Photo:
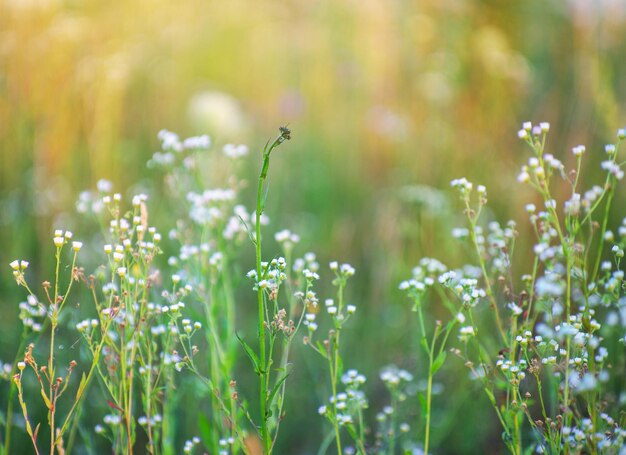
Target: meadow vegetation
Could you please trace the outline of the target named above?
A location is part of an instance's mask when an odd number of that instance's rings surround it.
[[[166,1],[80,2],[7,0],[0,3],[0,266],[0,454],[27,453],[443,453],[621,453],[624,435],[624,238],[623,143],[626,10],[620,1],[530,0],[522,2],[446,1],[287,1],[171,2]]]

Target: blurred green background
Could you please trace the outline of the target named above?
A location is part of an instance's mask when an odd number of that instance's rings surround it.
[[[314,249],[323,263],[335,258],[354,264],[359,278],[351,286],[351,300],[361,307],[347,342],[347,357],[370,378],[373,409],[386,399],[376,380],[377,369],[393,361],[419,374],[414,319],[397,285],[423,255],[435,256],[457,266],[464,257],[448,234],[462,220],[448,181],[461,176],[488,186],[491,208],[500,220],[521,216],[523,204],[533,196],[514,181],[526,154],[514,134],[523,120],[548,121],[552,124],[549,149],[569,164],[569,148],[583,142],[594,152],[587,162],[595,173],[604,145],[626,121],[626,3],[620,0],[521,1],[405,0],[168,1],[162,0],[97,1],[1,0],[0,9],[0,265],[0,360],[12,360],[20,331],[17,304],[24,297],[13,281],[8,264],[14,258],[30,259],[34,283],[47,277],[53,262],[51,236],[53,227],[78,227],[72,207],[79,191],[106,177],[124,192],[137,182],[160,178],[144,165],[158,146],[155,133],[165,127],[184,136],[208,132],[218,146],[227,142],[248,143],[256,152],[281,124],[289,123],[294,139],[274,157],[268,211],[275,231],[286,226],[302,235],[301,251]],[[500,435],[487,404],[475,399],[472,385],[451,381],[444,373],[440,379],[447,393],[437,400],[433,434],[441,453],[498,452]],[[282,434],[282,453],[312,453],[320,438],[314,433],[303,435],[302,428],[320,428],[322,419],[315,413],[320,398],[312,392],[315,361],[303,360],[294,397]],[[250,155],[248,179],[254,179],[258,162]],[[459,426],[469,416],[486,424]],[[163,230],[173,221],[165,218],[153,222]],[[0,405],[5,406],[6,382],[0,390]]]

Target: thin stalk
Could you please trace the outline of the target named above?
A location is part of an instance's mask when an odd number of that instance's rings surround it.
[[[8,400],[7,413],[5,431],[5,439],[2,453],[6,455],[10,453],[11,434],[13,415],[13,407],[15,395],[17,388],[12,380],[10,383],[10,390]],[[11,373],[11,377],[17,370],[17,364],[20,358],[23,357],[23,353],[26,346],[27,325],[23,327],[20,345],[19,345],[16,356],[12,364],[13,371]]]
[[[426,455],[428,455],[429,442],[430,436],[431,410],[432,397],[433,371],[435,344],[437,338],[438,338],[440,326],[436,325],[431,344],[429,352],[429,365],[427,389],[426,421],[425,428],[424,453]]]
[[[270,454],[272,449],[272,443],[268,425],[268,412],[267,405],[269,376],[268,365],[268,361],[266,351],[266,312],[264,290],[257,285],[258,317],[259,359],[259,374],[260,378],[259,397],[261,420],[261,435],[264,455]],[[279,136],[270,144],[268,142],[263,151],[263,161],[258,183],[256,204],[255,237],[254,241],[255,247],[257,280],[261,282],[262,276],[262,258],[261,217],[264,211],[265,200],[264,195],[265,182],[267,177],[270,161],[270,155],[273,149],[291,137],[288,129],[281,127]]]

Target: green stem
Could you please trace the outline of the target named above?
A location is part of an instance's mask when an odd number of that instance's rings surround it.
[[[15,395],[17,388],[12,380],[10,382],[10,392],[9,392],[5,432],[6,432],[5,437],[3,452],[4,455],[9,455],[10,453],[11,434],[13,415],[13,407]],[[24,324],[22,332],[21,341],[17,351],[17,353],[12,365],[12,369],[11,378],[17,371],[17,364],[20,358],[23,358],[26,342],[27,328]]]
[[[432,394],[433,372],[434,355],[435,347],[435,342],[438,336],[440,327],[441,326],[437,325],[434,332],[429,352],[429,363],[427,391],[426,416],[425,432],[424,447],[424,454],[428,455],[430,432],[431,412]]]
[[[269,375],[268,369],[268,360],[266,357],[266,336],[265,301],[264,290],[257,284],[258,316],[259,358],[259,374],[260,378],[259,399],[261,419],[261,433],[263,449],[263,453],[266,455],[270,454],[272,449],[272,443],[268,425],[268,413],[267,406]],[[262,280],[261,217],[264,211],[265,200],[263,195],[270,161],[270,155],[273,149],[289,138],[289,130],[281,128],[281,134],[270,144],[266,145],[263,152],[263,161],[258,183],[256,204],[255,237],[254,241],[256,257],[257,283]]]

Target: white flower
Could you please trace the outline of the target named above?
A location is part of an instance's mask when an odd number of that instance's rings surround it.
[[[112,183],[108,180],[104,179],[100,179],[97,183],[97,188],[100,193],[109,193],[112,189]]]
[[[522,183],[526,183],[530,181],[530,176],[527,171],[522,171],[518,176],[517,178],[518,182]]]

